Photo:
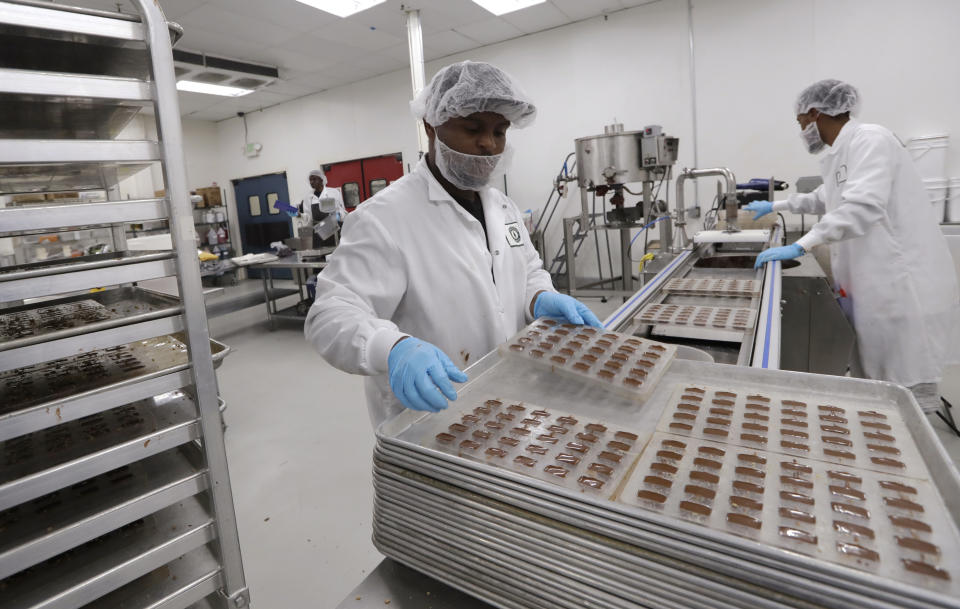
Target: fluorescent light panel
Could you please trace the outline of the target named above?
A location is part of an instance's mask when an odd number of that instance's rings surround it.
[[[252,93],[253,89],[248,89],[214,84],[204,83],[187,80],[181,80],[177,82],[177,89],[183,91],[213,95],[232,97],[240,97]]]
[[[512,12],[532,6],[544,3],[546,0],[473,0],[473,2],[479,5],[483,8],[497,16]]]
[[[385,2],[387,0],[297,0],[297,1],[323,11],[343,18],[362,11]]]

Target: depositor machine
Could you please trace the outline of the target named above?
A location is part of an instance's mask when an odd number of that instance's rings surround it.
[[[606,320],[607,328],[679,345],[685,356],[715,362],[767,368],[781,368],[781,340],[785,331],[795,345],[783,363],[787,369],[843,374],[852,346],[853,332],[831,295],[822,270],[811,255],[800,261],[774,262],[761,269],[753,269],[756,254],[783,239],[782,227],[772,223],[759,224],[739,218],[738,184],[733,172],[726,168],[684,169],[676,175],[673,209],[657,196],[664,182],[670,183],[680,142],[655,125],[636,131],[624,131],[621,124],[606,126],[604,134],[576,139],[576,183],[580,190],[581,214],[564,220],[567,285],[572,295],[585,295],[577,280],[576,227],[587,227],[586,231],[613,230],[619,232],[621,285],[604,293],[626,297],[624,305]],[[704,220],[708,229],[689,234],[684,189],[689,181],[717,179],[716,204]],[[655,231],[656,245],[645,251],[639,289],[635,291],[631,242],[643,231]],[[635,207],[626,204],[624,193],[640,195]],[[593,208],[599,195],[601,202],[601,222]],[[771,201],[776,180],[768,180]],[[810,324],[811,311],[816,312],[817,324]],[[631,191],[629,186],[640,183],[640,192]],[[695,204],[689,211],[700,212]]]

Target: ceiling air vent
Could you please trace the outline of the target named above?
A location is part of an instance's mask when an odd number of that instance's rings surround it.
[[[182,50],[174,49],[173,53],[177,79],[181,81],[188,81],[207,84],[214,84],[245,89],[257,89],[274,82],[279,78],[279,72],[276,67],[257,64]]]

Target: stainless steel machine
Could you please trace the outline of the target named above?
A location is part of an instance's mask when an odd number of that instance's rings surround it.
[[[577,183],[580,190],[581,212],[579,216],[564,219],[564,239],[568,288],[571,294],[576,293],[576,240],[584,238],[589,231],[613,230],[619,233],[621,264],[621,290],[604,289],[605,293],[617,293],[625,296],[633,293],[632,261],[630,257],[631,231],[643,226],[641,219],[649,226],[660,222],[660,241],[664,252],[672,249],[672,219],[666,208],[655,201],[654,187],[670,181],[672,168],[677,159],[679,139],[664,134],[661,126],[651,125],[640,131],[624,131],[621,123],[605,126],[604,134],[576,139]],[[642,202],[633,207],[627,207],[624,193],[634,194],[627,185],[640,183],[642,187]],[[601,221],[597,223],[595,214],[591,212],[591,198],[601,198]],[[605,212],[608,194],[611,211]]]

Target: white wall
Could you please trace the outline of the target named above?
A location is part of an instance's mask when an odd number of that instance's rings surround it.
[[[699,166],[729,166],[740,179],[773,175],[793,183],[798,176],[817,174],[817,161],[802,149],[793,114],[793,99],[798,91],[818,78],[834,77],[853,81],[864,94],[863,120],[885,124],[903,138],[946,132],[960,139],[960,79],[952,58],[960,55],[960,1],[939,0],[694,0],[694,17]],[[686,0],[661,1],[435,61],[426,66],[429,77],[445,64],[468,58],[493,62],[514,75],[537,102],[540,114],[534,126],[509,133],[518,153],[508,177],[509,193],[522,209],[540,209],[549,194],[552,180],[576,138],[601,133],[603,126],[616,120],[633,130],[654,122],[680,138],[680,167],[694,166]],[[229,179],[287,170],[291,199],[298,200],[306,189],[306,174],[318,164],[400,151],[406,164],[416,162],[416,133],[407,109],[410,93],[408,72],[401,71],[306,97],[247,116],[250,139],[265,146],[259,158],[242,157],[243,129],[238,118],[211,125],[185,120],[188,159],[232,194]],[[951,175],[960,175],[960,155],[951,154]],[[576,212],[578,196],[566,200],[566,216]],[[707,205],[715,189],[701,188],[701,205]],[[549,234],[551,254],[559,237]]]

